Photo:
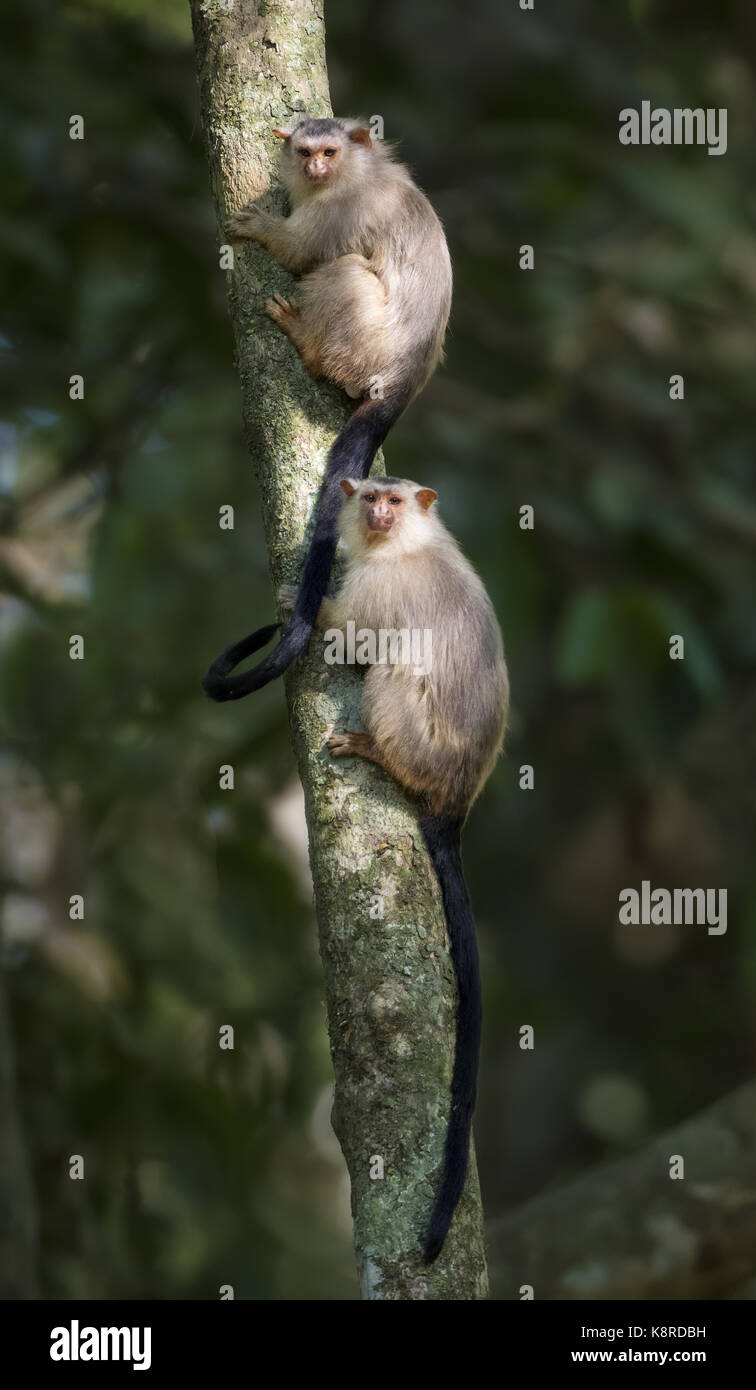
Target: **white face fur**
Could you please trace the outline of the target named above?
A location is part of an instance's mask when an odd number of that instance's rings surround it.
[[[340,534],[352,558],[387,559],[411,552],[431,543],[444,528],[432,509],[437,497],[435,492],[410,481],[391,478],[375,478],[364,481],[346,479],[341,485],[346,497],[340,517]]]
[[[282,153],[282,172],[286,183],[309,193],[330,188],[361,166],[365,155],[369,155],[372,145],[369,131],[356,123],[325,120],[306,120],[293,129],[278,129],[274,132],[285,142]]]

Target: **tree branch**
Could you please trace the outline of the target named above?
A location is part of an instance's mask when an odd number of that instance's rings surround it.
[[[363,1296],[369,1299],[473,1299],[487,1296],[480,1202],[475,1163],[443,1254],[428,1272],[420,1265],[419,1244],[432,1205],[432,1180],[440,1175],[453,1055],[455,987],[437,886],[424,851],[414,810],[382,773],[355,760],[336,768],[322,745],[335,724],[359,725],[360,679],[353,669],[326,667],[316,638],[308,655],[287,677],[287,693],[292,737],[304,790],[336,1089],[333,1121],[351,1176],[355,1243]],[[302,114],[330,115],[322,7],[310,0],[237,0],[229,10],[217,0],[191,0],[203,122],[213,190],[221,226],[227,213],[267,192],[274,164],[272,127]],[[348,415],[345,403],[335,391],[311,382],[287,341],[262,314],[262,303],[274,291],[289,294],[293,281],[263,249],[253,244],[237,250],[229,285],[247,438],[261,493],[273,582],[297,581],[305,549],[305,535],[330,443]],[[266,201],[283,211],[283,192],[277,188]],[[235,634],[219,633],[219,646]]]
[[[522,1284],[532,1285],[536,1299],[710,1299],[733,1291],[756,1271],[756,1083],[749,1083],[626,1159],[591,1172],[570,1185],[528,1203],[492,1227],[489,1258],[503,1297],[517,1298]],[[669,1158],[676,1153],[685,1159],[685,1179],[669,1179]]]

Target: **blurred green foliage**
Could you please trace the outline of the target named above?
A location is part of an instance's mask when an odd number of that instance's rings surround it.
[[[475,1133],[488,1216],[636,1144],[737,1084],[752,1071],[756,988],[753,757],[756,210],[751,147],[756,19],[745,3],[568,0],[524,14],[513,0],[414,0],[414,4],[327,0],[333,105],[340,114],[379,115],[446,222],[457,283],[447,362],[390,439],[390,470],[436,486],[443,514],[484,576],[502,620],[515,702],[507,754],[468,827],[466,860],[480,926],[486,999],[484,1061]],[[46,1297],[214,1297],[223,1282],[248,1299],[355,1297],[344,1176],[327,1124],[329,1065],[315,932],[296,813],[283,793],[294,774],[281,689],[220,709],[204,701],[198,679],[217,650],[273,611],[257,499],[241,436],[239,395],[198,118],[185,0],[7,1],[1,62],[4,403],[0,415],[0,833],[5,963],[11,990],[22,1108],[40,1209],[43,1286]],[[616,895],[645,877],[660,885],[728,887],[729,931],[719,939],[698,928],[619,931]],[[620,148],[617,112],[646,98],[663,105],[727,106],[730,150],[718,159],[699,149]],[[71,1153],[86,1156],[86,1182],[68,1180]],[[517,1048],[522,1023],[536,1025],[536,1051]],[[218,530],[218,507],[235,505],[236,530]],[[219,766],[235,765],[236,791],[219,790]],[[685,662],[669,662],[670,635],[685,636]],[[85,894],[85,921],[68,920],[72,893]],[[70,634],[84,636],[86,660],[68,660]],[[84,115],[86,139],[68,140],[70,115]],[[235,1050],[219,1051],[218,1028],[235,1026]],[[685,401],[669,400],[669,377],[684,374]],[[68,399],[71,374],[85,376],[85,400]],[[518,268],[521,245],[535,246],[535,271]],[[535,767],[535,790],[518,789],[522,764]],[[519,529],[522,505],[535,507],[535,531]]]

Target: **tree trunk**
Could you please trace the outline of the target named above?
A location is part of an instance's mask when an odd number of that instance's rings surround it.
[[[421,840],[415,810],[381,771],[353,759],[336,766],[323,745],[334,726],[359,727],[360,679],[354,668],[325,667],[317,637],[306,658],[289,673],[286,684],[291,732],[304,790],[335,1080],[334,1126],[350,1171],[355,1244],[363,1297],[370,1299],[478,1299],[488,1294],[479,1190],[473,1158],[465,1193],[442,1255],[429,1271],[421,1266],[419,1249],[440,1168],[449,1102],[456,994],[438,889]],[[322,5],[306,0],[191,0],[202,116],[213,191],[221,227],[227,213],[266,193],[275,179],[274,125],[330,113]],[[293,281],[257,244],[236,249],[234,270],[227,271],[248,444],[258,478],[273,582],[297,582],[305,549],[305,537],[329,446],[348,415],[346,399],[308,377],[293,349],[261,310],[271,292],[291,293]],[[284,210],[283,192],[275,187],[265,205]],[[219,633],[219,644],[240,634]]]
[[[36,1298],[35,1257],[36,1235],[32,1191],[15,1101],[13,1054],[2,970],[0,966],[0,1300]]]

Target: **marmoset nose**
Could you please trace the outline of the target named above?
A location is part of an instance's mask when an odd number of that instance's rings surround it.
[[[306,162],[306,172],[310,177],[317,178],[322,176],[325,172],[325,161],[321,158],[314,158]]]
[[[368,526],[372,529],[378,531],[386,531],[390,529],[393,524],[394,519],[394,515],[389,505],[385,504],[371,508],[368,513]]]

